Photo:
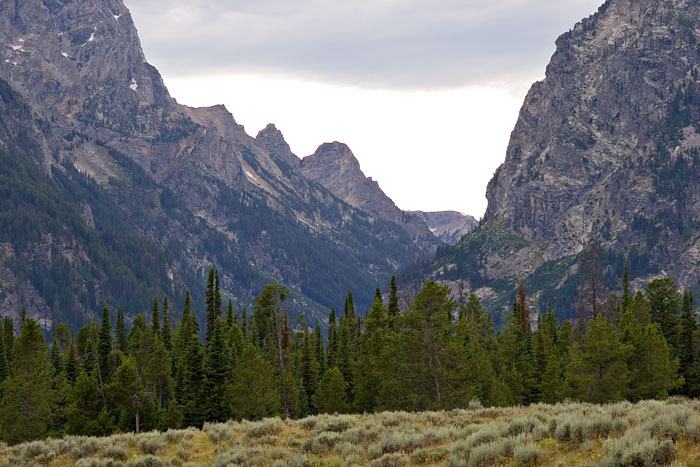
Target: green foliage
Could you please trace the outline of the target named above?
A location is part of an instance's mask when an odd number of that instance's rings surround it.
[[[262,358],[254,346],[248,345],[244,350],[238,362],[233,379],[226,389],[225,402],[234,418],[239,419],[245,418],[250,420],[261,419],[279,413],[281,406],[280,395],[276,387],[273,369],[271,365]]]
[[[338,368],[332,368],[327,371],[320,380],[318,388],[313,397],[314,406],[320,413],[344,413],[348,411],[350,407],[347,401],[347,384]]]

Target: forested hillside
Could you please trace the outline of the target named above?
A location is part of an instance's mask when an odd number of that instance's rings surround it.
[[[669,278],[652,281],[645,290],[632,294],[625,274],[622,296],[599,301],[594,270],[580,285],[577,320],[559,323],[551,307],[532,324],[524,285],[518,289],[511,314],[503,330],[495,334],[493,324],[474,294],[460,304],[449,297],[449,288],[429,281],[406,307],[401,308],[394,279],[385,304],[378,288],[371,308],[362,319],[349,293],[342,313],[331,310],[326,341],[318,321],[312,330],[304,321],[291,320],[286,308],[287,290],[278,283],[268,284],[255,300],[252,314],[234,312],[231,302],[222,303],[219,273],[211,268],[206,287],[206,320],[197,320],[189,294],[182,305],[155,299],[150,316],[138,315],[129,330],[123,311],[104,307],[101,322],[87,325],[74,334],[65,324],[58,325],[48,345],[37,322],[24,316],[17,337],[11,318],[5,318],[0,346],[0,435],[8,444],[64,434],[104,436],[119,431],[165,430],[233,419],[255,420],[272,416],[298,419],[314,413],[446,410],[464,408],[474,399],[487,406],[527,405],[540,402],[553,403],[567,399],[597,403],[625,400],[664,399],[673,394],[694,397],[700,394],[700,357],[696,343],[699,337],[692,294],[679,292]]]

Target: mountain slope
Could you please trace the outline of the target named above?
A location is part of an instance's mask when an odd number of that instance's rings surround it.
[[[31,316],[50,320],[50,316],[73,316],[76,325],[107,302],[132,314],[148,310],[153,295],[168,295],[179,304],[186,288],[192,289],[196,304],[202,302],[204,277],[211,264],[221,270],[223,288],[241,305],[248,303],[267,281],[278,278],[293,289],[292,313],[306,312],[309,319],[320,318],[330,306],[338,306],[351,288],[361,309],[370,305],[375,283],[387,281],[391,273],[417,256],[419,249],[399,225],[378,220],[340,200],[321,185],[298,174],[291,161],[248,135],[223,106],[195,109],[182,106],[170,97],[157,70],[146,62],[130,14],[120,0],[27,0],[0,4],[0,77],[7,92],[27,110],[28,119],[18,118],[14,109],[2,113],[0,137],[8,156],[31,172],[41,190],[46,190],[81,216],[83,229],[96,234],[121,229],[134,234],[156,257],[145,259],[160,278],[147,285],[148,275],[136,273],[144,255],[130,250],[120,251],[125,264],[118,270],[144,283],[144,291],[131,301],[110,287],[114,270],[98,263],[94,255],[80,253],[86,243],[67,232],[64,239],[73,246],[65,249],[60,240],[47,234],[39,241],[22,244],[20,253],[28,267],[5,263],[11,274],[0,290],[9,305],[4,311],[16,315],[24,305]],[[41,272],[76,254],[96,268],[91,274],[68,260],[69,273],[81,277],[72,284],[66,303],[52,303],[44,290],[61,288],[57,278],[41,278]],[[56,191],[57,179],[64,176],[71,180],[83,180],[84,192],[71,187]],[[38,204],[29,214],[41,218],[50,213]],[[13,251],[19,248],[20,238],[6,238]],[[17,206],[7,205],[4,215],[17,215]],[[41,245],[59,254],[40,256]],[[34,297],[30,303],[21,302],[26,293]]]
[[[341,199],[351,205],[376,216],[383,220],[395,223],[401,226],[415,242],[425,250],[429,250],[437,244],[436,238],[430,231],[426,223],[419,216],[400,210],[394,203],[382,190],[377,182],[365,176],[360,167],[359,162],[347,145],[338,142],[322,144],[314,154],[306,157],[301,162],[301,172],[304,176],[321,184]]]
[[[465,235],[471,232],[478,227],[479,223],[474,217],[454,211],[424,212],[422,211],[410,211],[410,213],[421,217],[428,226],[433,234],[443,242],[449,244],[455,244]]]
[[[607,254],[609,277],[620,277],[623,263],[629,263],[631,275],[643,283],[661,273],[669,274],[682,288],[697,289],[700,278],[700,135],[700,93],[699,72],[700,4],[679,0],[661,2],[654,0],[608,0],[596,13],[559,38],[544,80],[533,85],[527,96],[511,138],[504,164],[497,170],[486,191],[489,203],[482,227],[451,249],[441,250],[431,269],[431,275],[450,281],[465,280],[470,290],[476,290],[499,311],[506,309],[509,299],[495,299],[514,289],[517,281],[523,278],[541,309],[549,299],[560,297],[558,313],[563,317],[571,315],[571,297],[575,292],[575,264],[585,244],[592,241],[602,246]]]

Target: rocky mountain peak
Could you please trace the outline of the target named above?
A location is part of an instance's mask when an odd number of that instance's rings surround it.
[[[574,291],[561,292],[565,279],[576,272],[577,257],[587,243],[596,242],[606,252],[612,272],[620,278],[622,264],[630,264],[630,274],[643,282],[667,273],[680,287],[700,289],[700,134],[700,3],[687,0],[609,0],[593,15],[580,22],[556,41],[556,50],[546,70],[545,79],[533,85],[526,97],[510,140],[504,164],[497,170],[487,189],[488,208],[481,228],[441,260],[445,268],[438,275],[450,276],[449,268],[458,271],[486,296],[494,297],[504,290],[488,290],[493,280],[510,281],[508,287],[514,291],[518,278],[528,278],[529,283],[537,284],[541,304]],[[479,252],[469,265],[453,263],[473,251]],[[562,282],[550,283],[552,276]]]
[[[275,125],[271,123],[258,133],[255,139],[257,143],[275,157],[281,160],[292,167],[297,167],[301,160],[292,152],[281,131],[277,129]]]
[[[437,239],[431,232],[423,219],[416,215],[400,210],[395,204],[383,191],[377,182],[366,176],[361,169],[359,162],[347,145],[339,142],[321,144],[314,154],[306,157],[301,162],[300,169],[304,176],[318,182],[329,190],[342,200],[351,205],[385,220],[401,225],[418,244],[424,249],[430,250],[436,245]]]

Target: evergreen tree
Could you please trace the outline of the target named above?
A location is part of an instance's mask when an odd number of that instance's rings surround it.
[[[365,322],[365,330],[360,336],[358,342],[358,354],[355,360],[353,369],[354,399],[358,410],[364,412],[370,412],[374,410],[378,402],[377,388],[381,385],[380,365],[377,359],[381,356],[386,339],[385,334],[385,328],[393,322],[387,314],[387,309],[383,306],[381,295],[375,295],[375,299]]]
[[[7,362],[11,364],[12,358],[12,353],[14,341],[14,332],[13,321],[10,316],[5,316],[3,326],[4,340],[4,344]]]
[[[300,376],[307,401],[312,401],[312,398],[316,390],[317,378],[317,368],[314,364],[314,358],[312,354],[311,336],[310,335],[307,326],[304,326],[304,337],[301,360]]]
[[[319,368],[319,375],[324,374],[326,369],[326,358],[324,350],[324,344],[320,326],[317,320],[314,330],[313,334],[314,342],[314,358],[318,364]]]
[[[78,362],[76,358],[76,351],[75,344],[73,340],[71,340],[66,349],[65,367],[66,379],[68,383],[72,385],[76,382],[79,372],[79,367]]]
[[[676,286],[670,278],[664,278],[655,280],[649,283],[646,288],[646,296],[649,301],[652,321],[660,325],[664,336],[669,344],[676,348],[678,344],[677,326],[681,300],[677,290]]]
[[[630,288],[628,267],[629,266],[625,265],[623,275],[623,291],[621,301],[622,307],[622,311],[626,310],[631,304],[633,296],[631,293]]]
[[[232,303],[233,302],[229,299],[227,308],[226,313],[226,323],[229,330],[233,327],[235,319],[234,318],[234,313]]]
[[[348,412],[350,407],[347,401],[347,384],[338,368],[331,368],[324,374],[319,383],[318,389],[313,397],[314,405],[319,413],[343,413]]]
[[[561,358],[556,351],[551,351],[547,357],[547,361],[545,369],[541,379],[540,390],[540,400],[545,403],[553,404],[562,400],[564,391],[564,370]]]
[[[151,322],[153,335],[156,336],[160,335],[160,322],[159,305],[156,297],[154,297],[152,308]]]
[[[125,319],[123,309],[119,308],[117,313],[116,328],[116,345],[118,350],[123,353],[126,353],[127,349],[127,335],[126,330]]]
[[[260,355],[257,349],[251,345],[247,345],[240,358],[232,381],[227,387],[225,402],[234,418],[238,420],[245,419],[254,420],[279,414],[281,407],[280,393],[276,387],[273,367],[264,359]]]
[[[680,322],[678,351],[679,361],[679,370],[684,379],[683,393],[691,397],[696,397],[700,392],[700,379],[699,362],[697,356],[697,340],[698,328],[696,318],[693,309],[693,297],[691,293],[686,291],[683,297],[683,307]]]
[[[531,331],[529,311],[529,306],[528,306],[524,287],[524,283],[525,282],[521,281],[518,288],[517,299],[519,303],[518,312],[519,310],[519,317],[522,334],[525,338],[529,338]]]
[[[203,389],[205,396],[204,414],[207,421],[217,421],[222,422],[227,419],[228,413],[226,408],[223,403],[225,393],[227,378],[231,371],[230,360],[230,351],[226,342],[225,323],[220,320],[216,322],[214,332],[211,336],[211,342],[206,346],[203,367],[204,378]]]
[[[100,377],[106,380],[109,378],[110,370],[110,355],[112,351],[112,344],[111,323],[109,313],[109,309],[106,304],[102,311],[102,318],[99,332],[98,351],[98,358]]]
[[[620,328],[623,343],[628,345],[632,348],[628,360],[627,365],[630,370],[630,383],[626,393],[628,399],[636,401],[644,399],[668,397],[668,393],[684,383],[677,373],[679,365],[678,358],[671,358],[671,349],[662,334],[659,323],[650,323],[651,319],[646,307],[639,310],[634,309],[637,302],[633,301],[631,306],[624,311],[620,320]],[[641,317],[645,312],[648,317]],[[641,323],[649,323],[645,325]]]
[[[335,367],[336,363],[337,354],[338,348],[338,339],[336,327],[336,318],[335,311],[332,307],[329,315],[328,326],[328,338],[327,361],[327,367],[331,368]]]
[[[13,444],[46,436],[51,418],[56,396],[52,388],[52,372],[49,366],[48,351],[41,328],[33,319],[26,318],[22,324],[19,336],[13,346],[13,356],[10,375],[2,384],[3,399],[0,403],[0,431],[3,441]]]
[[[141,431],[143,413],[149,411],[149,406],[152,398],[151,394],[145,391],[135,364],[134,359],[126,357],[120,364],[108,389],[112,400],[119,415],[120,424],[122,428],[128,431],[134,430],[137,434]]]
[[[102,396],[99,391],[96,377],[92,377],[83,371],[78,376],[73,387],[71,397],[71,402],[66,411],[66,420],[67,418],[66,430],[69,434],[91,436],[104,436],[112,433],[113,427],[113,421],[106,408],[103,402]]]
[[[169,318],[169,306],[167,297],[164,297],[163,304],[163,319],[161,333],[161,339],[165,347],[168,351],[172,351],[171,334],[171,326]]]
[[[203,389],[203,357],[202,348],[199,339],[196,335],[192,335],[186,353],[183,372],[182,395],[183,402],[182,406],[184,426],[192,426],[201,427],[205,419],[205,415],[204,410],[206,402],[206,395]]]
[[[5,349],[4,341],[5,341],[4,335],[0,335],[0,385],[9,375],[9,365],[6,354]],[[0,400],[2,397],[2,393],[0,393]]]
[[[390,286],[390,290],[388,299],[387,312],[390,320],[393,324],[398,317],[400,313],[398,291],[396,279],[394,275],[392,275]]]
[[[570,350],[571,360],[567,368],[566,376],[567,392],[573,399],[596,403],[604,403],[621,400],[625,397],[631,377],[627,365],[627,361],[632,350],[632,346],[622,343],[619,334],[612,324],[599,314],[596,318],[590,321],[589,327],[580,344],[574,344]]]
[[[216,294],[218,294],[217,281],[218,283],[218,275],[214,268],[210,268],[207,285],[206,298],[206,321],[205,340],[207,344],[212,340],[215,331],[216,323],[220,316],[220,307],[217,309],[217,304],[220,300],[220,298],[217,299]]]
[[[591,242],[586,247],[579,263],[578,269],[581,280],[579,287],[578,295],[575,306],[576,316],[576,327],[578,335],[583,335],[586,329],[587,322],[599,314],[606,314],[604,309],[608,294],[603,271],[603,261],[600,249],[595,243]]]
[[[58,344],[55,340],[52,345],[50,353],[50,358],[54,377],[55,376],[61,374],[63,371],[63,364]]]

